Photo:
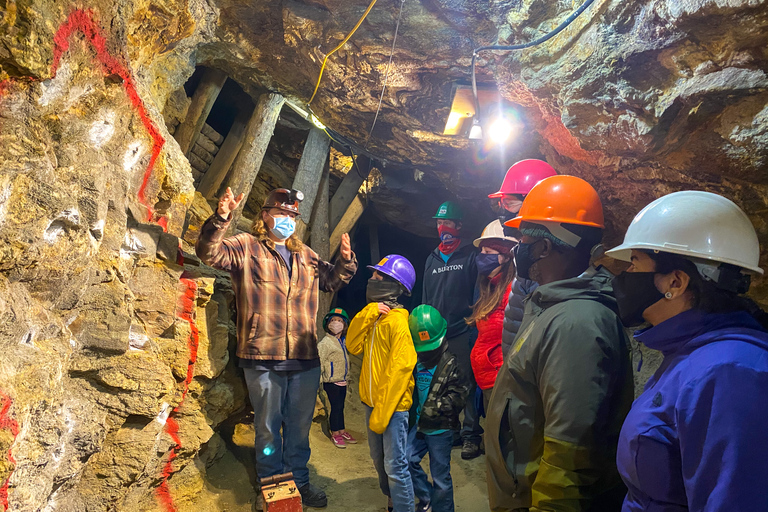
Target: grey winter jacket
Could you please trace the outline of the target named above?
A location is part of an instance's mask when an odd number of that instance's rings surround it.
[[[526,300],[524,318],[518,335],[498,375],[487,411],[485,438],[490,506],[494,512],[524,509],[532,511],[600,511],[619,510],[626,491],[616,468],[617,444],[622,423],[632,403],[633,385],[626,334],[616,312],[617,308],[611,284],[612,275],[604,269],[593,270],[581,276],[540,286]]]
[[[513,281],[508,304],[505,310],[502,337],[502,354],[506,356],[519,330],[524,314],[524,299],[539,286],[535,281],[516,277]]]
[[[332,383],[346,381],[349,369],[348,357],[344,339],[340,340],[328,333],[318,344],[318,350],[321,363],[321,383]]]

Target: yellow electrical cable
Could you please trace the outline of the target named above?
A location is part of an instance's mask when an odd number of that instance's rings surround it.
[[[322,77],[329,57],[345,45],[360,26],[372,9],[377,0],[371,0],[371,1],[366,10],[355,26],[339,44],[339,45],[327,54],[324,59],[321,68],[314,91],[310,99],[306,105],[310,105],[317,94]]]

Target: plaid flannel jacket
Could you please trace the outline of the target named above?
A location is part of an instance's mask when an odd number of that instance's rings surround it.
[[[335,292],[349,282],[356,272],[357,262],[354,253],[351,262],[338,257],[335,265],[321,260],[317,254],[306,246],[293,255],[291,278],[282,256],[247,232],[224,239],[229,223],[215,213],[203,224],[196,246],[196,252],[203,262],[215,268],[227,271],[231,274],[236,297],[237,315],[238,358],[259,360],[318,359],[316,324],[318,301],[318,291]]]

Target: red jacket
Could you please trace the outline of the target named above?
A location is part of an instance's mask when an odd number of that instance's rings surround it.
[[[502,345],[502,338],[504,315],[505,309],[508,303],[511,283],[504,293],[501,301],[493,311],[486,317],[477,321],[478,336],[471,353],[471,364],[477,385],[483,390],[489,389],[493,387],[499,370],[503,364]]]

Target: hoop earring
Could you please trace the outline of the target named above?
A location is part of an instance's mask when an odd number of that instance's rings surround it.
[[[665,296],[666,299],[672,299],[672,293],[668,291],[669,292],[666,292],[664,296]]]

